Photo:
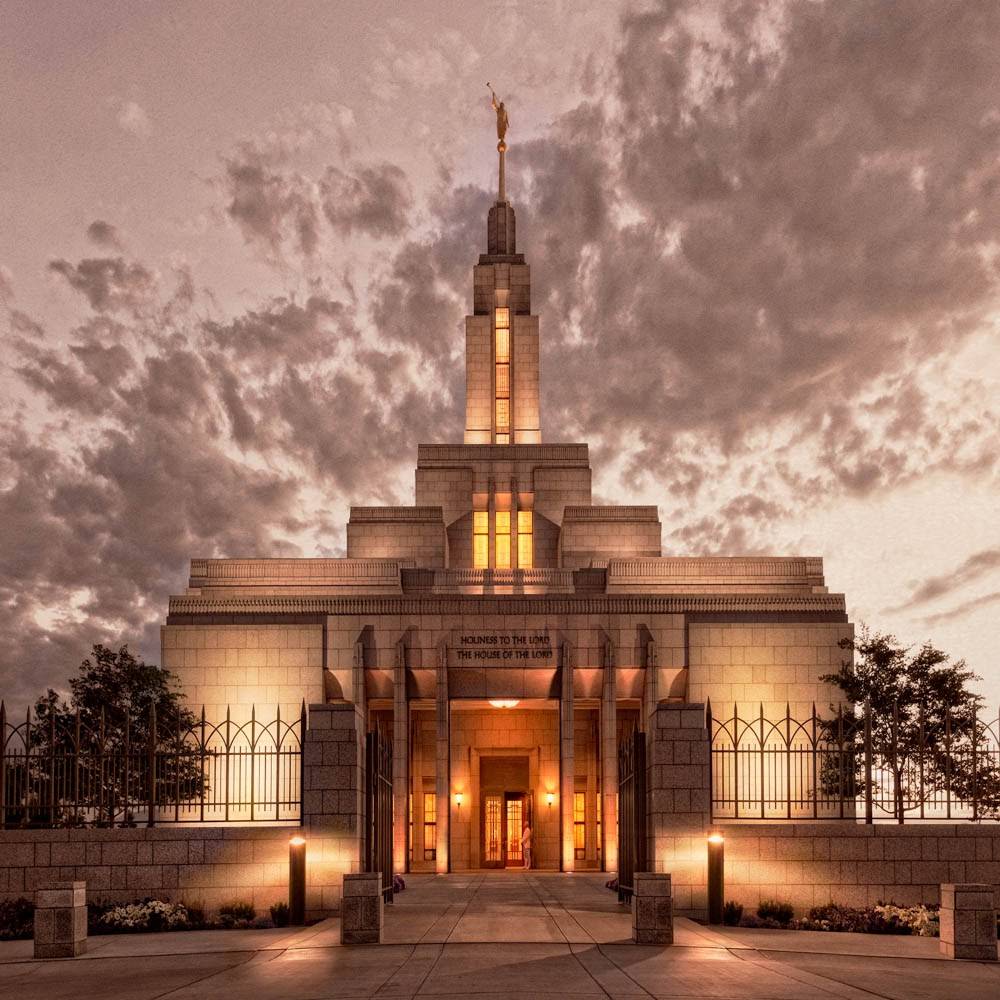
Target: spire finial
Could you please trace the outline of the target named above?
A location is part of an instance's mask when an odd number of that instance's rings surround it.
[[[486,82],[491,91],[491,106],[496,113],[498,142],[497,147],[499,155],[499,179],[498,202],[502,203],[506,201],[505,190],[505,156],[506,148],[505,135],[509,125],[509,119],[503,100],[498,101],[497,96],[490,83]]]

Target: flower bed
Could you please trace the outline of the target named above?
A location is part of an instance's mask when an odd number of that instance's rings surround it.
[[[253,904],[237,901],[221,906],[216,918],[207,918],[202,907],[191,903],[174,902],[148,898],[125,904],[102,902],[88,902],[88,934],[92,936],[113,934],[216,929],[259,929],[288,926],[289,912],[287,904],[279,903],[270,908],[270,916],[258,916]],[[22,897],[15,900],[0,901],[0,940],[23,940],[33,938],[34,906],[32,900]]]
[[[731,926],[768,929],[784,929],[939,937],[939,915],[937,906],[920,905],[903,907],[890,903],[879,903],[874,906],[861,908],[849,907],[833,903],[811,909],[806,917],[796,919],[791,904],[774,901],[763,901],[754,914],[745,914],[741,905],[734,902],[727,903],[724,910],[724,923]],[[998,936],[1000,936],[1000,922],[998,922]]]

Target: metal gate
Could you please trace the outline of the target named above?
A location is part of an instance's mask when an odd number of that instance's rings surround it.
[[[381,872],[383,898],[390,904],[393,900],[393,798],[392,775],[392,742],[377,729],[366,734],[366,811],[365,872]]]
[[[646,749],[645,734],[635,729],[618,745],[619,804],[618,811],[618,855],[619,859],[618,886],[619,902],[629,902],[634,892],[634,874],[646,870]]]

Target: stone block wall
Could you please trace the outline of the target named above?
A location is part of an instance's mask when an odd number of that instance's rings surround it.
[[[822,675],[836,671],[850,653],[839,648],[838,641],[853,634],[852,625],[837,623],[788,624],[771,623],[764,625],[691,622],[689,626],[688,700],[692,702],[711,702],[714,716],[720,719],[731,717],[734,703],[755,718],[762,702],[767,718],[784,717],[787,703],[793,718],[807,718],[814,704],[821,714],[843,697],[838,689],[819,680]]]
[[[446,559],[446,538],[442,507],[417,507],[405,508],[391,507],[387,508],[352,508],[347,528],[347,546],[348,558],[366,559],[383,558],[410,560],[417,566],[427,568],[444,568]]]
[[[161,664],[176,675],[189,705],[197,713],[204,704],[209,723],[223,721],[228,706],[234,723],[249,720],[251,706],[256,706],[258,720],[271,721],[278,705],[284,717],[290,720],[298,716],[302,701],[317,702],[323,700],[323,625],[278,624],[228,625],[171,624],[161,627]]]

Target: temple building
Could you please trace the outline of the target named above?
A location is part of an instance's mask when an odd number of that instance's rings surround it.
[[[802,717],[839,697],[819,679],[844,659],[838,641],[851,634],[843,595],[828,592],[820,557],[687,557],[663,554],[657,506],[593,505],[588,445],[543,440],[544,387],[539,370],[540,318],[532,313],[530,265],[517,247],[514,208],[505,195],[503,140],[498,198],[488,209],[485,251],[472,266],[471,314],[466,317],[466,416],[463,442],[418,444],[413,507],[351,507],[345,558],[192,559],[187,591],[171,599],[162,634],[162,664],[178,676],[190,704],[213,718],[265,710],[292,717],[304,702],[350,701],[362,708],[371,727],[384,726],[393,738],[394,867],[398,872],[520,867],[522,822],[531,820],[534,867],[557,870],[616,870],[617,744],[624,731],[644,727],[657,704],[694,702]]]

